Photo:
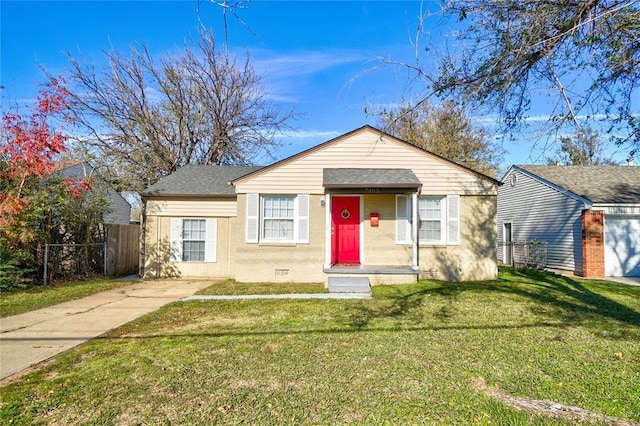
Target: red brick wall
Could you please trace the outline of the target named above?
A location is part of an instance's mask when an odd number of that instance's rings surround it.
[[[582,211],[582,244],[583,266],[582,276],[595,278],[600,277],[604,277],[604,234],[603,230],[604,222],[604,213],[601,211],[595,211],[586,209]]]

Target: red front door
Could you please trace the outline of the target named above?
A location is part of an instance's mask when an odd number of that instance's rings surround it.
[[[332,264],[340,263],[343,264],[360,264],[360,201],[359,197],[332,197],[331,201],[332,207]]]

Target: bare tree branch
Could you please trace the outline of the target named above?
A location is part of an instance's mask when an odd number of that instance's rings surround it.
[[[454,38],[454,47],[438,56],[429,50],[431,63],[403,64],[422,78],[425,99],[431,96],[462,101],[475,110],[498,114],[504,131],[516,130],[525,123],[534,97],[539,96],[559,100],[545,130],[550,135],[567,126],[578,127],[604,120],[610,125],[609,135],[620,144],[640,147],[639,107],[631,101],[639,97],[640,69],[640,5],[636,0],[448,0],[443,3],[442,17],[457,20],[456,27],[461,27]],[[421,21],[419,28],[427,28],[426,23]]]
[[[272,151],[278,145],[274,136],[291,128],[287,123],[296,114],[281,111],[268,100],[260,78],[255,72],[248,57],[241,62],[227,54],[218,52],[212,34],[203,33],[194,46],[185,45],[183,53],[155,60],[145,45],[131,46],[127,55],[113,50],[104,52],[108,65],[101,73],[85,61],[69,55],[70,68],[66,76],[70,92],[72,117],[80,132],[77,139],[102,158],[108,160],[114,171],[129,190],[139,190],[186,164],[242,164],[253,163],[272,158]]]

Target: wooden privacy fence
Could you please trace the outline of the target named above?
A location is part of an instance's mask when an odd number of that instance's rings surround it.
[[[140,235],[140,225],[127,225],[107,224],[105,231],[105,271],[106,275],[125,275],[137,273],[139,265],[140,247],[139,241]]]

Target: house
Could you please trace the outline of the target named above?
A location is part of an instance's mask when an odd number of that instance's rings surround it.
[[[587,277],[622,276],[640,276],[640,167],[626,166],[512,166],[507,172],[498,191],[498,240],[504,243],[499,249],[499,259],[504,263],[512,263],[511,254],[507,248],[511,242],[538,241],[547,243],[547,268],[563,270]]]
[[[106,205],[102,217],[102,223],[109,224],[118,224],[129,225],[131,222],[131,206],[124,197],[94,174],[94,169],[88,162],[80,162],[75,164],[61,168],[55,172],[55,176],[67,179],[80,180],[91,178],[95,181],[91,190],[95,192],[99,191],[104,192],[104,197]]]
[[[144,277],[180,276],[187,277],[230,277],[242,282],[265,281],[320,282],[349,278],[368,279],[372,284],[415,282],[419,276],[456,281],[492,279],[497,277],[496,242],[496,210],[498,181],[409,144],[369,126],[365,126],[266,167],[185,166],[144,190]]]

